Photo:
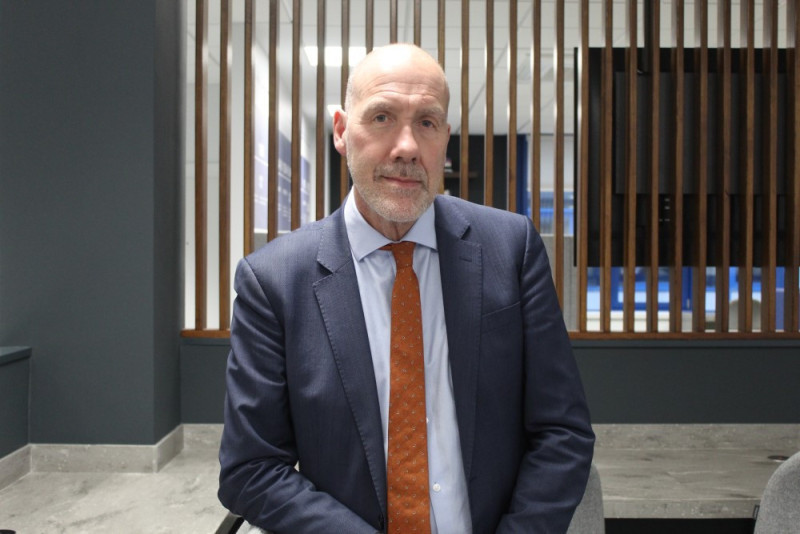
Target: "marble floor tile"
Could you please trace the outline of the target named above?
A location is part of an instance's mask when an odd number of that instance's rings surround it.
[[[217,478],[217,465],[214,451],[188,451],[185,457],[181,454],[159,473],[42,473],[32,472],[0,492],[0,529],[15,530],[18,534],[167,533],[214,533],[226,512],[216,498]]]

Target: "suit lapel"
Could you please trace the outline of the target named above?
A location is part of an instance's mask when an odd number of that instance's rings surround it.
[[[317,261],[331,273],[314,284],[314,289],[330,342],[342,385],[363,445],[366,457],[381,507],[386,511],[386,477],[382,429],[377,391],[368,338],[354,265],[344,223],[343,210],[339,209],[327,220],[320,242]]]
[[[464,467],[467,482],[470,478],[475,427],[481,315],[482,305],[482,250],[480,244],[464,240],[470,222],[451,204],[437,196],[436,206],[436,230],[439,255],[449,358]]]

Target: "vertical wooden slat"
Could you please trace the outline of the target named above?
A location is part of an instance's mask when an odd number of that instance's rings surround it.
[[[438,0],[437,32],[438,61],[442,69],[445,70],[445,58],[446,44],[445,39],[446,5],[445,0]]]
[[[414,0],[413,9],[413,36],[414,42],[417,46],[421,46],[421,0]]]
[[[535,228],[540,229],[540,204],[541,182],[540,166],[541,158],[541,58],[542,26],[541,22],[542,0],[533,0],[532,11],[532,28],[531,61],[532,83],[531,118],[530,162],[531,216]]]
[[[517,186],[517,45],[517,0],[510,0],[509,5],[509,93],[508,116],[508,145],[507,166],[508,170],[507,179],[507,209],[513,212],[517,210],[516,190]]]
[[[554,125],[554,176],[553,199],[553,243],[554,283],[559,300],[563,307],[564,271],[564,212],[563,208],[564,188],[564,55],[565,25],[564,0],[557,0],[555,4],[555,25],[554,70],[555,94]]]
[[[302,115],[300,102],[302,83],[300,65],[302,18],[302,6],[300,0],[294,0],[292,26],[293,31],[292,42],[292,115],[291,138],[291,230],[299,228],[301,223],[301,193],[302,171],[300,166],[301,158],[301,137],[300,122]]]
[[[741,39],[741,66],[739,71],[743,78],[743,103],[739,111],[744,119],[740,138],[743,144],[740,149],[741,159],[741,182],[739,188],[741,200],[741,222],[740,235],[741,251],[739,261],[739,295],[738,326],[739,332],[752,332],[752,324],[753,248],[753,228],[754,214],[753,206],[754,184],[754,132],[755,116],[754,107],[755,93],[754,0],[742,0],[740,5],[741,11],[740,21]]]
[[[649,246],[646,275],[646,326],[648,332],[658,332],[659,246],[659,146],[661,135],[659,108],[660,108],[660,2],[645,2],[646,23],[645,38],[651,84],[650,114],[647,121],[650,127],[649,142],[647,149],[650,166],[649,173],[649,200],[647,229]]]
[[[600,215],[600,260],[601,266],[600,289],[600,330],[608,333],[611,329],[610,313],[611,309],[611,276],[612,262],[611,252],[612,230],[612,204],[611,200],[613,184],[613,62],[613,0],[603,0],[603,39],[601,97],[601,150],[600,157],[601,177],[600,192],[601,196]]]
[[[637,0],[626,0],[626,30],[628,41],[625,55],[626,71],[625,122],[626,128],[624,165],[625,171],[624,228],[623,293],[623,331],[628,332],[634,331],[635,295],[636,239],[637,179],[637,104],[638,40],[638,19]]]
[[[231,215],[230,204],[231,150],[231,81],[232,31],[231,0],[221,0],[220,29],[220,111],[219,126],[220,130],[219,149],[219,286],[219,330],[228,330],[230,321],[230,220]]]
[[[469,95],[468,91],[469,83],[469,0],[462,0],[461,11],[461,109],[459,175],[460,173],[460,198],[469,200]]]
[[[788,98],[789,110],[787,122],[787,149],[786,208],[787,234],[786,261],[784,284],[784,331],[789,332],[798,332],[799,320],[800,295],[798,289],[798,270],[800,266],[800,213],[798,213],[800,204],[800,103],[797,98],[800,93],[800,23],[800,11],[797,0],[787,0],[787,38],[788,58],[787,65],[788,75],[787,94],[795,96]]]
[[[398,40],[398,0],[390,0],[390,43],[396,43]]]
[[[245,0],[245,36],[244,59],[244,165],[243,196],[244,200],[243,213],[243,254],[248,256],[254,249],[254,214],[255,152],[254,148],[255,138],[254,89],[254,65],[253,60],[255,8],[255,0]]]
[[[325,68],[324,53],[326,42],[326,0],[317,0],[317,60],[316,83],[316,129],[315,133],[316,145],[316,220],[322,219],[325,215],[325,152],[326,138],[325,127],[327,119],[325,99]]]
[[[578,171],[579,175],[578,184],[576,214],[576,245],[578,279],[577,302],[578,331],[583,332],[587,331],[588,257],[588,206],[589,146],[590,139],[589,120],[590,91],[589,32],[589,0],[580,0],[580,25],[579,70],[580,84],[578,118],[579,116],[578,137],[579,148],[578,155]]]
[[[374,46],[374,0],[366,0],[366,18],[365,22],[366,34],[366,52],[368,53],[372,51]]]
[[[696,259],[693,269],[693,329],[696,333],[705,331],[706,325],[705,317],[706,301],[705,293],[706,283],[707,252],[707,188],[708,172],[707,167],[708,155],[708,17],[707,0],[697,0],[695,7],[695,34],[696,62],[698,74],[698,155],[696,165],[697,184],[696,193],[697,198],[696,215],[696,234],[697,238]]]
[[[195,330],[202,330],[206,329],[207,313],[207,258],[207,166],[208,162],[207,143],[208,132],[207,125],[207,87],[208,75],[207,71],[208,57],[208,0],[197,0],[196,5],[195,89]]]
[[[762,170],[762,239],[763,243],[761,269],[761,332],[774,332],[776,328],[776,312],[775,305],[777,254],[777,186],[778,100],[778,39],[777,20],[778,0],[763,0],[763,71],[766,83],[766,106],[764,148],[764,164]]]
[[[268,216],[267,239],[271,240],[277,237],[278,233],[278,166],[279,162],[278,145],[278,104],[279,100],[278,93],[278,62],[277,55],[279,24],[278,0],[270,0],[269,9],[269,44],[268,57],[269,85],[268,147],[267,193],[268,197]]]
[[[728,332],[730,319],[729,312],[730,267],[731,215],[730,197],[731,151],[731,99],[732,59],[731,44],[732,40],[731,19],[731,0],[719,0],[717,14],[718,60],[721,83],[718,104],[720,108],[717,138],[719,144],[718,157],[720,164],[720,171],[717,178],[717,228],[719,233],[716,247],[717,261],[715,293],[716,293],[715,320],[715,328],[717,332]]]
[[[486,14],[485,74],[485,124],[484,147],[484,204],[490,206],[494,203],[493,194],[494,172],[494,58],[494,0],[485,0]]]
[[[685,107],[684,88],[685,48],[684,25],[684,0],[672,0],[672,37],[673,45],[671,67],[675,81],[674,113],[674,136],[673,143],[674,157],[673,161],[674,173],[672,178],[671,211],[672,260],[670,271],[670,332],[678,332],[682,331],[683,285],[683,193],[684,173],[683,169],[684,151],[684,119]]]
[[[349,74],[349,59],[350,55],[349,51],[350,23],[350,9],[349,0],[342,0],[341,5],[341,30],[342,56],[340,88],[341,107],[345,108],[346,90]],[[349,173],[345,156],[339,156],[340,168],[340,202],[343,204],[349,190]]]

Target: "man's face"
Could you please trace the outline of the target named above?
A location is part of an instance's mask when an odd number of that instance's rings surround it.
[[[446,115],[447,95],[436,63],[408,60],[387,64],[381,61],[373,62],[359,72],[351,105],[345,117],[340,115],[337,122],[342,134],[336,149],[345,154],[353,180],[357,206],[368,222],[379,231],[387,224],[407,231],[432,202],[441,187],[446,149],[450,130]]]

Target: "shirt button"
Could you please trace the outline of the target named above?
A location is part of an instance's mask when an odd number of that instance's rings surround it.
[[[433,486],[433,491],[438,493],[439,492],[441,491],[441,487],[439,483],[435,483]]]

